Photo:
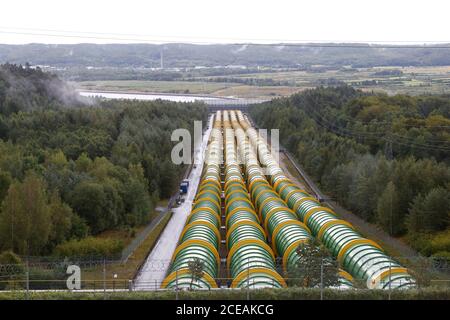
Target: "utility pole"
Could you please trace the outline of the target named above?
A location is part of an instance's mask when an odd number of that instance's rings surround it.
[[[391,280],[392,280],[391,276],[392,266],[391,261],[389,261],[389,300],[391,300]]]
[[[163,57],[163,48],[164,50],[163,46],[160,51],[160,68],[162,69],[164,68]]]
[[[391,132],[389,131],[387,135],[389,137],[386,139],[385,149],[384,151],[386,159],[390,161],[393,160],[392,140]],[[390,233],[391,237],[393,234],[393,207],[392,209],[393,203],[393,196],[391,192],[390,197]]]
[[[14,214],[12,214],[11,219],[11,249],[14,253]]]
[[[322,256],[321,263],[321,274],[320,291],[320,300],[323,300],[323,279],[324,273],[323,266],[324,268],[323,263],[323,258]]]
[[[104,300],[106,300],[106,260],[104,257],[103,262],[103,282]]]
[[[392,209],[393,203],[393,196],[391,192],[390,197],[390,234],[392,237],[393,233],[393,207]]]
[[[384,150],[385,156],[387,160],[391,160],[393,159],[393,155],[392,140],[391,133],[388,133],[388,138],[385,139],[385,141],[386,141]]]
[[[176,300],[178,300],[178,268],[176,271]]]
[[[250,300],[250,257],[248,260],[247,277],[247,300]]]
[[[30,279],[29,266],[29,262],[27,257],[26,266],[26,300],[29,300],[29,285]]]

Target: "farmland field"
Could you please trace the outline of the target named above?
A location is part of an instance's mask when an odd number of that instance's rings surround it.
[[[220,96],[233,96],[243,98],[267,98],[279,96],[287,96],[317,86],[327,86],[345,83],[364,91],[383,91],[390,95],[401,93],[414,95],[423,94],[443,94],[450,88],[450,66],[404,67],[383,67],[357,68],[345,67],[338,69],[316,66],[315,68],[305,71],[286,71],[274,72],[270,69],[266,72],[188,77],[184,75],[179,79],[172,81],[126,80],[109,80],[76,82],[75,85],[82,90],[105,91],[122,91],[127,92],[201,94]]]
[[[127,80],[120,80],[110,81],[104,80],[106,81],[86,81],[77,83],[78,86],[83,89],[97,91],[134,91],[139,92],[178,93],[204,94],[208,94],[236,85],[232,83],[197,82],[177,81],[149,81]]]

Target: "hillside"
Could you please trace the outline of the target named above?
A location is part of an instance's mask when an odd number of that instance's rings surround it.
[[[160,55],[163,51],[165,67],[223,66],[230,65],[244,65],[250,67],[260,66],[275,67],[308,67],[314,65],[321,65],[337,67],[351,65],[355,67],[388,66],[429,66],[450,65],[450,48],[446,45],[441,45],[437,48],[419,46],[400,48],[396,46],[389,47],[363,44],[317,44],[287,45],[283,44],[271,45],[247,45],[233,44],[215,45],[169,44],[160,45],[146,44],[87,44],[65,45],[29,44],[25,45],[0,45],[0,63],[10,62],[23,64],[28,62],[34,65],[47,65],[66,68],[71,67],[89,66],[102,67],[140,67],[155,68],[160,67]]]

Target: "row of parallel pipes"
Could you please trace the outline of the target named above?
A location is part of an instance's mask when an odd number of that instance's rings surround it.
[[[416,286],[415,280],[405,268],[385,254],[382,248],[375,242],[361,236],[350,223],[338,218],[334,211],[327,207],[322,206],[319,201],[306,192],[295,185],[284,173],[272,155],[266,142],[250,124],[248,120],[241,112],[237,110],[237,117],[240,124],[246,131],[251,144],[257,148],[258,160],[267,171],[271,187],[285,202],[301,223],[307,226],[311,233],[326,246],[344,269],[355,278],[364,280],[368,288],[379,289],[412,288]]]
[[[243,178],[237,155],[236,149],[235,134],[230,122],[228,112],[224,110],[223,125],[225,142],[224,146],[225,158],[225,204],[226,226],[227,231],[226,240],[226,244],[229,251],[227,259],[227,266],[229,271],[229,275],[233,280],[231,286],[233,288],[279,288],[286,287],[286,283],[276,269],[275,255],[270,247],[267,243],[267,236],[265,231],[261,226],[259,217],[256,213]]]

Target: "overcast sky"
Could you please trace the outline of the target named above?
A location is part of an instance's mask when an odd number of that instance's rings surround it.
[[[99,43],[126,42],[191,42],[204,43],[249,42],[325,41],[386,42],[450,42],[450,5],[443,0],[410,1],[398,0],[380,0],[374,1],[352,0],[312,0],[308,1],[294,0],[277,0],[273,1],[259,0],[150,0],[105,1],[93,0],[29,0],[2,0],[0,8],[0,43],[68,43],[91,42]]]

